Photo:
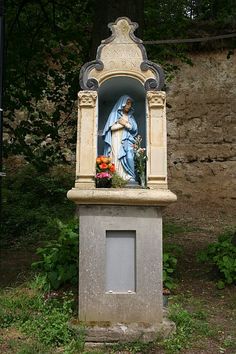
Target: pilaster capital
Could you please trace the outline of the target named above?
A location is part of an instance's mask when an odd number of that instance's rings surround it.
[[[78,93],[79,105],[79,106],[84,107],[95,107],[97,96],[97,92],[95,91],[81,91]]]
[[[149,107],[152,108],[156,108],[156,107],[160,108],[164,107],[165,104],[166,94],[164,91],[148,91],[147,94],[147,98]]]

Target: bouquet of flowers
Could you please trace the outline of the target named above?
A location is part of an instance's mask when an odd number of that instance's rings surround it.
[[[96,157],[96,174],[95,178],[96,182],[96,187],[101,188],[110,188],[112,183],[112,178],[113,174],[115,171],[115,167],[114,163],[111,162],[111,158],[103,155]]]
[[[141,147],[142,139],[143,138],[139,135],[135,138],[135,142],[133,146],[134,150],[134,153],[135,169],[138,177],[139,183],[143,188],[146,188],[146,163],[148,159],[146,153],[146,149]]]

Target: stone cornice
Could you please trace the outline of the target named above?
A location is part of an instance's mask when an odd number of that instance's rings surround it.
[[[67,194],[67,198],[79,205],[98,205],[96,204],[105,205],[124,205],[157,206],[165,206],[177,200],[176,195],[167,189],[111,189],[104,189],[100,188],[94,189],[86,189],[72,188]]]

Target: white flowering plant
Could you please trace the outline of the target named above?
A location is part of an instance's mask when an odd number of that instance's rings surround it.
[[[146,163],[148,159],[146,152],[146,148],[144,148],[140,145],[142,145],[142,138],[139,134],[135,139],[135,143],[133,144],[134,154],[135,168],[137,175],[139,184],[144,188],[146,188]]]

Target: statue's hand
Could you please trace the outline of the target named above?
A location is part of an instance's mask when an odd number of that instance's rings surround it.
[[[122,125],[124,127],[128,129],[131,129],[131,124],[125,119],[121,117],[118,121],[118,123]]]
[[[124,128],[124,126],[123,125],[118,122],[120,121],[118,121],[111,126],[111,130],[114,131],[119,130]]]
[[[124,126],[126,126],[127,122],[125,119],[121,118],[118,120],[118,123]]]

